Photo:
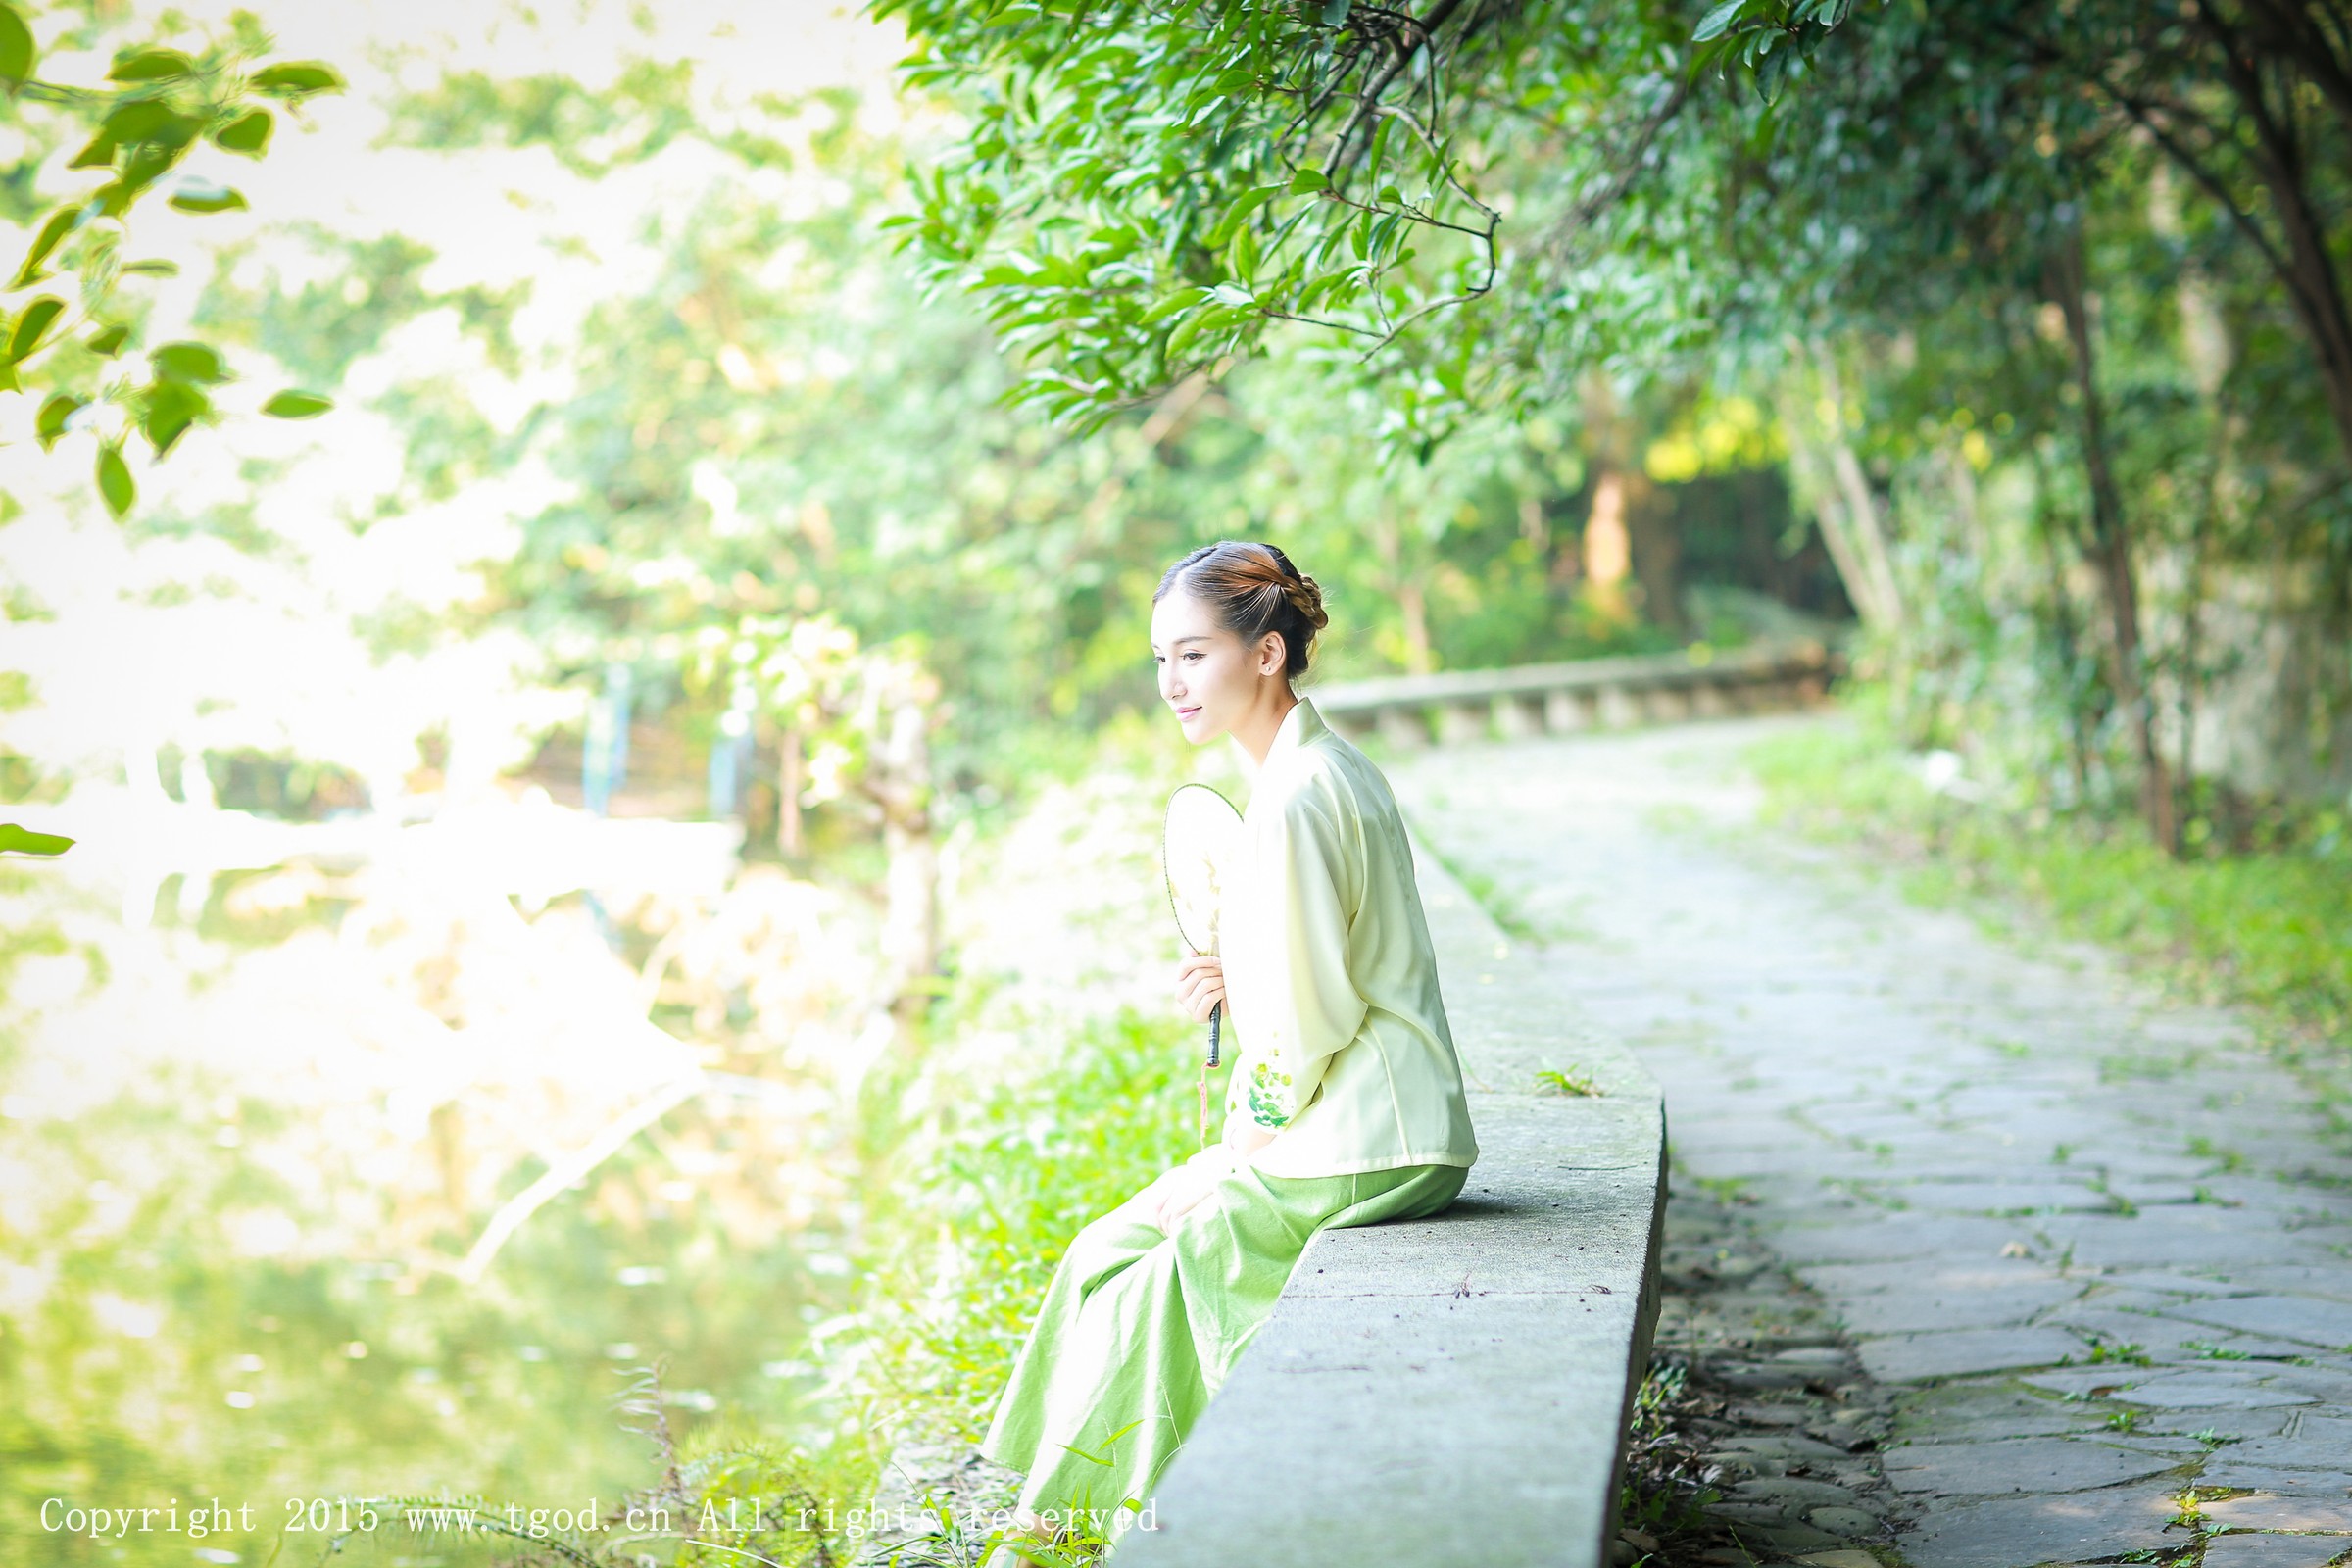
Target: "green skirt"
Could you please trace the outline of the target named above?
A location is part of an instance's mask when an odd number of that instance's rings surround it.
[[[1062,1257],[981,1446],[984,1456],[1026,1477],[1019,1502],[1034,1511],[1062,1518],[1079,1509],[1105,1535],[1116,1527],[1109,1510],[1147,1500],[1182,1442],[1275,1303],[1309,1239],[1319,1229],[1423,1217],[1441,1211],[1459,1194],[1468,1173],[1464,1167],[1425,1165],[1312,1179],[1265,1176],[1216,1144],[1188,1163],[1215,1160],[1221,1171],[1211,1191],[1164,1234],[1150,1217],[1157,1181],[1082,1230]]]

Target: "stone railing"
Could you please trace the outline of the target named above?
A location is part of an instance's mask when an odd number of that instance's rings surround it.
[[[1435,1219],[1322,1232],[1312,1239],[1282,1298],[1160,1483],[1152,1506],[1154,1529],[1130,1532],[1111,1556],[1123,1568],[1601,1568],[1609,1562],[1623,1435],[1644,1368],[1657,1306],[1665,1134],[1660,1089],[1625,1050],[1584,1026],[1541,955],[1510,941],[1446,872],[1424,857],[1419,876],[1482,1152],[1460,1200]],[[1545,1068],[1598,1093],[1540,1093]]]
[[[1434,738],[1445,744],[1626,727],[1804,707],[1823,699],[1830,679],[1843,667],[1836,648],[1818,640],[1792,638],[1718,652],[1684,652],[1345,682],[1308,690],[1325,721],[1354,738],[1370,732],[1398,749],[1420,748]]]

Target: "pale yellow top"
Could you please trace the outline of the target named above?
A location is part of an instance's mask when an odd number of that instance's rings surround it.
[[[1221,900],[1219,938],[1235,1054],[1227,1101],[1226,1140],[1249,1125],[1281,1130],[1250,1161],[1267,1175],[1316,1177],[1425,1164],[1470,1166],[1478,1154],[1403,823],[1386,780],[1363,754],[1326,726],[1310,703],[1301,700],[1286,717],[1254,781],[1232,875]]]

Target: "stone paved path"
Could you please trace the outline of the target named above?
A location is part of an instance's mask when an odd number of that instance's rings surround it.
[[[1994,942],[1962,915],[1917,908],[1863,868],[1752,824],[1757,796],[1736,760],[1758,737],[1804,717],[1429,752],[1388,768],[1417,829],[1565,970],[1593,1022],[1634,1046],[1665,1086],[1678,1177],[1745,1200],[1756,1234],[1838,1319],[1868,1377],[1896,1393],[1882,1467],[1890,1489],[1850,1496],[1829,1481],[1738,1494],[1727,1504],[1779,1510],[1788,1555],[1827,1535],[1868,1538],[1853,1513],[1889,1515],[1899,1550],[1917,1568],[2021,1568],[2198,1549],[2207,1568],[2317,1568],[2352,1548],[2352,1166],[2292,1080],[2250,1052],[2230,1014],[2173,1005],[2090,950]]]

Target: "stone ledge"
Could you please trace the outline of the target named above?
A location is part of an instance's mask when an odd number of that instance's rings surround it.
[[[1843,669],[1838,649],[1815,638],[1776,639],[1713,654],[1690,651],[1375,678],[1315,687],[1309,693],[1325,719],[1350,736],[1375,731],[1392,746],[1408,750],[1428,744],[1433,733],[1445,745],[1721,717],[1809,704],[1824,696],[1830,678]]]
[[[1482,1155],[1455,1206],[1434,1219],[1319,1233],[1305,1252],[1282,1300],[1164,1478],[1155,1498],[1156,1531],[1130,1533],[1114,1552],[1122,1568],[1597,1568],[1608,1560],[1622,1439],[1655,1321],[1664,1187],[1664,1119],[1658,1087],[1625,1051],[1585,1028],[1539,959],[1510,941],[1426,854],[1419,874],[1457,1043],[1463,1056]],[[1605,1088],[1597,1099],[1523,1092],[1543,1067],[1576,1068]]]

